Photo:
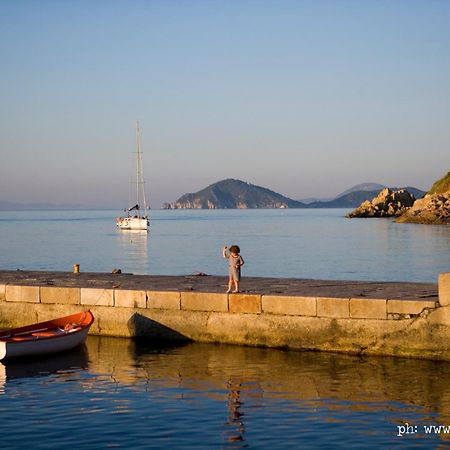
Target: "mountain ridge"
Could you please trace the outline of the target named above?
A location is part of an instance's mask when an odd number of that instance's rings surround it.
[[[308,204],[304,202],[295,200],[264,187],[259,186],[239,180],[233,179],[225,179],[212,184],[203,189],[194,193],[189,193],[182,195],[179,199],[172,203],[167,203],[162,206],[163,209],[250,209],[267,208],[271,209],[276,208],[350,208],[358,206],[361,202],[372,198],[378,194],[379,190],[371,191],[364,190],[356,191],[351,191],[346,194],[328,201],[316,201]],[[412,187],[405,188],[410,191],[417,199],[425,194],[425,191]],[[374,183],[364,183],[353,187],[368,186],[384,186]]]

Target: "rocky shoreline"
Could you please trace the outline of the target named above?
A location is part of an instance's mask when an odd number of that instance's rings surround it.
[[[389,188],[385,188],[372,200],[366,200],[357,208],[347,215],[347,217],[352,218],[358,217],[362,218],[371,217],[397,217],[402,215],[410,208],[411,208],[416,200],[414,196],[404,189],[393,191]]]
[[[411,223],[434,224],[450,224],[450,192],[442,194],[427,194],[424,198],[416,200],[411,208],[410,208],[401,216],[396,219],[396,222],[401,223]]]
[[[397,191],[392,191],[387,188],[383,190],[371,201],[365,201],[361,205],[346,216],[350,218],[361,217],[396,217],[395,222],[400,223],[443,224],[450,224],[450,171],[445,176],[435,182],[429,192],[422,198],[416,200],[413,195],[404,189]]]

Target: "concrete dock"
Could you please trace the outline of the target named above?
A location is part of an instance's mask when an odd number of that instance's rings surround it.
[[[440,274],[438,283],[367,282],[245,277],[241,285],[243,293],[226,295],[227,278],[215,276],[158,276],[125,274],[12,271],[0,271],[0,326],[4,328],[27,324],[90,308],[97,318],[90,332],[100,335],[223,343],[311,350],[333,351],[364,354],[395,355],[450,360],[450,273]]]

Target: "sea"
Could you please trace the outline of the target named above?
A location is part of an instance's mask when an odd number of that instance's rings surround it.
[[[224,449],[450,448],[450,363],[445,362],[385,357],[362,357],[336,354],[192,343],[174,346],[156,342],[89,336],[85,345],[69,353],[31,360],[0,363],[0,449],[17,449]],[[259,276],[345,280],[437,282],[439,273],[450,271],[450,227],[395,223],[389,219],[346,219],[344,209],[286,210],[156,210],[150,212],[150,233],[118,231],[115,226],[116,211],[0,211],[0,270],[36,270],[71,271],[74,264],[79,264],[82,272],[109,272],[116,268],[128,273],[145,274],[186,275],[201,272],[213,275],[225,275],[227,271],[221,252],[224,245],[238,244],[245,262],[242,276]]]

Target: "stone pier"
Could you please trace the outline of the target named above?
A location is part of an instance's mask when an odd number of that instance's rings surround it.
[[[450,360],[450,273],[441,274],[437,283],[414,283],[313,280],[270,278],[244,278],[242,284],[243,293],[226,295],[227,278],[214,276],[155,276],[126,274],[0,271],[0,325],[3,329],[50,319],[85,309],[91,309],[96,318],[90,333],[99,335],[179,341],[185,340],[307,350],[343,352],[357,354],[387,355]]]

